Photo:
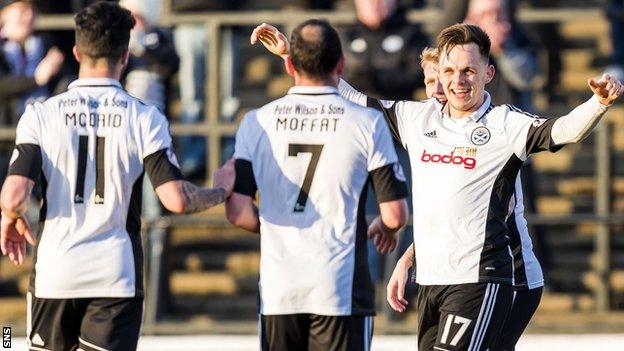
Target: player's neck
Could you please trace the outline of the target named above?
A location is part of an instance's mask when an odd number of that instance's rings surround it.
[[[295,75],[295,86],[330,86],[337,87],[339,81],[332,76],[328,77],[325,79],[314,79],[301,75]]]
[[[79,79],[94,78],[106,78],[118,80],[120,79],[123,67],[118,67],[121,65],[117,65],[112,67],[105,62],[99,61],[92,64],[86,63],[80,65],[79,72]]]
[[[481,98],[475,105],[470,108],[466,110],[454,109],[450,102],[447,101],[444,108],[444,112],[453,119],[463,119],[470,116],[474,113],[479,110],[486,101],[486,97],[485,92]]]

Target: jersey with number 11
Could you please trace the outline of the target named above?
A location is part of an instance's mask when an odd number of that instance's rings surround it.
[[[166,119],[155,107],[151,107],[128,95],[114,79],[80,79],[71,84],[68,91],[44,102],[28,106],[17,127],[15,159],[28,150],[40,150],[43,204],[41,215],[43,229],[38,241],[30,291],[43,298],[126,297],[142,295],[142,255],[140,233],[140,200],[145,157],[164,150],[175,160],[170,152],[171,140]]]

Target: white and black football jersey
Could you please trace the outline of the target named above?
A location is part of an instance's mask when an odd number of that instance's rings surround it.
[[[509,243],[513,256],[514,280],[514,285],[517,290],[533,289],[544,285],[544,278],[541,266],[533,250],[533,244],[529,232],[527,222],[524,216],[524,200],[522,184],[520,175],[518,175],[510,204],[512,211],[507,220]]]
[[[143,292],[143,260],[140,232],[140,209],[143,170],[148,171],[154,187],[171,180],[183,179],[171,149],[171,139],[166,118],[154,107],[146,105],[127,94],[116,80],[98,78],[75,80],[66,92],[39,103],[29,105],[18,123],[16,134],[16,146],[8,173],[25,176],[42,184],[41,231],[35,251],[35,260],[30,289],[38,298],[126,297],[141,296]]]
[[[341,97],[335,87],[308,87],[298,86],[290,89],[288,95],[247,114],[241,124],[237,133],[235,150],[237,178],[234,191],[252,197],[259,191],[259,207],[261,247],[260,276],[260,312],[264,315],[308,313],[323,315],[374,315],[373,288],[368,270],[364,203],[367,180],[371,179],[379,203],[404,198],[408,195],[405,179],[399,165],[387,124],[379,111],[359,106]]]
[[[442,113],[443,105],[435,99],[420,101],[388,101],[372,99],[356,91],[345,82],[341,82],[339,87],[342,95],[360,105],[374,107],[383,112],[393,135],[408,150],[412,171],[413,222],[416,263],[416,281],[423,285],[443,285],[482,282],[513,284],[513,263],[507,219],[514,214],[520,225],[519,213],[514,213],[515,204],[512,200],[516,187],[516,180],[520,167],[529,154],[545,150],[556,151],[562,146],[554,143],[551,137],[551,129],[557,118],[543,119],[523,112],[509,105],[493,106],[487,93],[483,105],[468,118],[454,119]],[[583,108],[583,112],[601,114],[607,109],[592,97]],[[526,250],[530,241],[525,241]]]

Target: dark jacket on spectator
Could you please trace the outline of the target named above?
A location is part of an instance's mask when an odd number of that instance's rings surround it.
[[[34,77],[25,75],[12,75],[10,72],[10,66],[1,49],[0,51],[0,125],[7,126],[15,126],[17,121],[20,116],[17,116],[17,105],[19,96],[32,90],[38,87]],[[0,41],[0,48],[4,42]]]
[[[177,13],[186,12],[209,11],[214,11],[233,10],[238,9],[244,0],[229,0],[225,1],[221,0],[176,0],[171,2],[171,11]]]
[[[341,32],[344,45],[343,49],[346,57],[345,79],[359,90],[376,97],[399,99],[413,99],[413,94],[416,89],[423,86],[423,76],[419,58],[423,48],[428,44],[427,38],[421,30],[420,26],[408,24],[403,8],[398,8],[379,28],[374,30],[369,28],[360,22],[356,23],[353,27],[345,29]]]

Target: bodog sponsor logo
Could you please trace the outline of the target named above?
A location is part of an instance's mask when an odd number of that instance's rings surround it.
[[[476,165],[476,158],[473,157],[456,155],[454,150],[449,154],[444,155],[440,154],[427,153],[427,150],[424,150],[420,160],[425,163],[438,163],[458,165],[462,165],[466,169],[474,169]]]

